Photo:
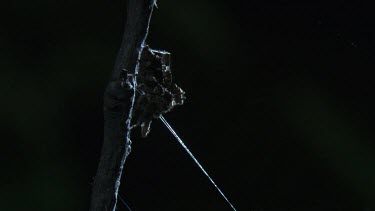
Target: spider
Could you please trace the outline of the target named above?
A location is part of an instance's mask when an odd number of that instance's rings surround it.
[[[182,105],[185,99],[185,92],[173,82],[172,84],[172,74],[170,66],[170,58],[171,56],[169,52],[151,49],[149,46],[145,46],[142,52],[139,69],[137,77],[137,88],[136,86],[137,94],[135,100],[135,106],[133,112],[133,118],[136,122],[131,126],[134,127],[141,126],[141,133],[142,137],[147,137],[150,131],[151,124],[153,119],[158,119],[161,115],[170,111],[177,105]]]

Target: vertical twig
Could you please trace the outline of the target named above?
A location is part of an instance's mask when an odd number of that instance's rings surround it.
[[[130,138],[132,114],[135,96],[134,89],[123,84],[129,79],[128,76],[132,76],[131,81],[135,87],[135,77],[138,70],[138,64],[145,40],[147,36],[149,24],[153,8],[157,0],[127,0],[127,17],[123,39],[110,80],[106,89],[104,97],[104,140],[101,153],[101,157],[93,185],[90,209],[92,211],[114,211],[116,207],[117,195],[124,163],[130,151]]]

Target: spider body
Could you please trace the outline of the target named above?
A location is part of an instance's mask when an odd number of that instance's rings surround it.
[[[152,120],[159,117],[161,115],[170,111],[177,105],[182,105],[185,99],[185,92],[172,81],[172,74],[170,66],[170,52],[154,50],[146,46],[145,46],[142,52],[139,69],[137,77],[137,93],[135,101],[135,108],[133,113],[135,121],[133,125],[134,127],[139,126],[141,127],[141,136],[146,138],[149,133]]]

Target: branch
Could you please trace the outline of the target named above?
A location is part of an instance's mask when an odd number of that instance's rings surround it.
[[[90,209],[92,211],[105,211],[109,210],[113,211],[116,209],[117,195],[124,163],[130,151],[130,147],[131,143],[130,138],[132,114],[134,105],[135,95],[133,87],[136,86],[136,75],[138,71],[138,65],[142,51],[147,35],[151,16],[156,0],[127,0],[127,19],[122,43],[120,47],[112,74],[104,95],[104,140],[101,153],[101,157],[93,185]]]

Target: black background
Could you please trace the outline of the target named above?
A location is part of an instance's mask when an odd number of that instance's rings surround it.
[[[197,0],[185,1],[159,0],[153,15],[148,41],[151,47],[172,52],[174,80],[187,92],[186,104],[165,116],[233,204],[240,210],[368,210],[375,205],[375,161],[373,84],[375,19],[372,5],[363,1],[340,2],[264,1],[237,0],[229,1]],[[103,133],[102,95],[110,74],[122,36],[124,21],[124,0],[96,1],[69,1],[36,0],[32,1],[9,1],[1,5],[0,53],[1,141],[0,210],[88,210],[91,186],[99,159]],[[159,121],[154,121],[151,133],[147,139],[133,138],[132,152],[126,162],[119,194],[135,210],[231,210],[208,180]],[[117,210],[127,210],[120,202]]]

